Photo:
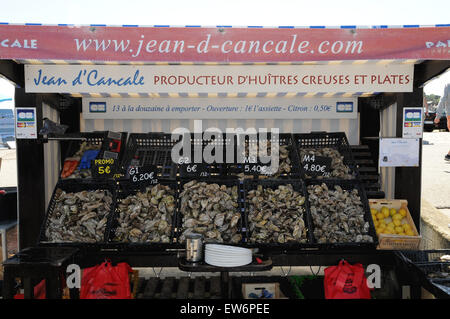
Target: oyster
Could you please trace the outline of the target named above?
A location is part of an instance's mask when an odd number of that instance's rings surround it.
[[[101,144],[94,144],[87,141],[84,141],[84,142],[80,144],[80,148],[79,149],[72,157],[81,160],[85,151],[90,150],[100,150],[101,148]],[[83,178],[90,178],[92,177],[90,169],[79,169],[79,166],[70,176],[66,177],[67,179],[74,178],[78,178],[76,179]]]
[[[90,191],[83,191],[75,193],[68,193],[58,188],[55,193],[55,205],[48,218],[47,226],[45,230],[45,235],[48,242],[100,242],[104,241],[104,235],[108,216],[112,202],[112,197],[109,191],[100,190]]]
[[[194,233],[199,233],[203,235],[206,242],[224,242],[237,243],[242,240],[242,236],[240,232],[239,222],[241,219],[241,214],[238,203],[238,191],[237,186],[230,187],[213,183],[201,182],[194,180],[183,185],[183,190],[180,194],[180,212],[182,216],[182,225],[181,229],[180,242],[184,242],[187,234]]]
[[[333,190],[328,189],[327,185],[323,183],[320,185],[311,185],[307,187],[309,198],[311,214],[314,226],[313,234],[318,243],[339,243],[362,242],[373,242],[373,238],[369,234],[369,222],[365,221],[364,216],[365,214],[362,202],[357,189],[345,190],[336,184]]]
[[[330,147],[324,147],[326,148],[308,149],[300,149],[300,161],[303,162],[303,158],[308,155],[322,156],[331,158],[332,162],[331,163],[331,174],[330,178],[347,179],[354,179],[355,177],[351,170],[344,162],[344,156],[341,155],[338,150]],[[322,176],[317,176],[317,179],[321,179],[325,177]],[[311,178],[311,176],[306,175],[306,178]]]
[[[138,192],[123,199],[118,205],[117,225],[113,241],[128,242],[151,243],[169,243],[172,227],[173,214],[176,206],[175,195],[175,191],[166,185],[159,184],[147,187],[144,192]]]
[[[247,201],[249,209],[248,216],[250,232],[250,242],[255,243],[286,243],[290,242],[307,243],[307,230],[304,220],[304,207],[305,197],[301,194],[293,189],[291,184],[280,185],[275,189],[258,185],[257,189],[249,191],[247,195]]]
[[[274,151],[279,153],[279,165],[277,171],[273,173],[272,172],[265,174],[260,174],[260,179],[269,178],[276,178],[281,175],[285,175],[290,173],[292,168],[291,164],[290,153],[290,149],[288,145],[280,145],[278,142],[274,147]],[[265,152],[264,156],[271,156],[272,148],[270,139],[269,139],[261,143],[255,140],[250,142],[247,140],[245,140],[245,149],[243,155],[247,158],[250,163],[256,163],[257,157],[261,155],[259,152],[261,146]],[[241,180],[243,179],[252,178],[252,176],[245,173],[241,173],[237,175]],[[261,164],[263,167],[267,165],[270,169],[270,163],[266,164]],[[251,154],[251,151],[256,151],[256,154]],[[250,145],[256,149],[250,149]]]

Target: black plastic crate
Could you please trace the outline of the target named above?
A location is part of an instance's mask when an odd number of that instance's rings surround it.
[[[242,236],[242,240],[235,245],[244,243],[246,239],[246,233],[247,227],[244,214],[243,189],[243,184],[236,178],[230,177],[228,178],[216,179],[212,178],[196,179],[181,179],[179,182],[179,193],[177,209],[176,226],[175,234],[177,243],[182,243],[179,238],[182,234],[184,230],[182,225],[183,223],[183,214],[181,210],[181,194],[184,189],[184,185],[194,180],[198,182],[204,182],[208,184],[218,184],[219,186],[224,185],[228,187],[237,186],[238,196],[237,202],[239,206],[236,208],[236,212],[240,212],[241,216],[237,226]],[[234,245],[230,242],[225,242],[225,240],[222,244]],[[206,243],[219,243],[221,242],[215,241],[210,241]],[[204,235],[204,240],[206,239]]]
[[[234,136],[225,134],[223,133],[211,135],[212,138],[205,138],[205,133],[200,134],[190,133],[183,136],[184,139],[188,139],[187,143],[190,145],[190,153],[188,156],[181,158],[179,169],[181,178],[200,178],[209,176],[210,177],[216,178],[227,175],[233,175],[233,173],[228,171],[228,163],[226,163],[226,159],[227,153],[233,145],[234,141]],[[182,166],[186,164],[191,167],[194,165],[199,164],[203,166],[202,172],[208,176],[192,173],[188,173]],[[219,157],[219,161],[210,163],[206,162],[203,155],[206,148],[213,150],[212,155]],[[201,151],[201,162],[196,161],[194,152]]]
[[[273,250],[296,250],[310,247],[314,247],[310,221],[308,217],[308,211],[306,202],[307,200],[305,184],[300,180],[293,180],[279,179],[275,180],[271,179],[265,179],[263,180],[248,180],[244,181],[244,196],[245,218],[245,222],[247,225],[247,246]],[[305,198],[303,218],[307,232],[307,243],[293,242],[283,243],[261,242],[256,242],[254,243],[250,242],[251,235],[249,215],[249,204],[247,200],[248,192],[255,189],[260,185],[265,188],[277,189],[279,185],[288,185],[288,184],[292,185],[294,190],[302,194]]]
[[[107,232],[106,240],[109,246],[117,248],[124,248],[127,250],[152,250],[154,251],[163,250],[170,247],[174,241],[174,232],[177,213],[178,191],[178,187],[177,182],[170,180],[158,180],[155,184],[150,181],[146,183],[135,184],[128,181],[121,181],[118,185],[116,196],[116,204],[114,213],[110,215],[106,232]],[[120,213],[118,207],[121,202],[130,195],[134,195],[139,192],[145,192],[147,187],[151,187],[158,184],[168,186],[174,191],[175,206],[176,205],[172,215],[171,230],[169,243],[155,242],[154,243],[148,242],[127,242],[115,240],[115,233],[116,229],[119,225],[118,218]]]
[[[359,179],[359,174],[357,166],[352,153],[351,148],[345,133],[343,132],[313,132],[309,133],[298,133],[293,135],[297,148],[300,164],[302,164],[301,151],[303,150],[316,149],[331,148],[337,150],[343,158],[343,164],[350,168],[351,179]],[[340,180],[340,178],[335,177],[330,179],[335,179]],[[312,178],[305,175],[306,178]]]
[[[400,256],[406,261],[414,264],[431,263],[439,263],[444,262],[439,258],[445,255],[450,255],[450,249],[442,249],[438,250],[429,250],[407,251],[399,251]],[[447,262],[450,264],[450,261]]]
[[[106,243],[107,237],[108,222],[106,223],[102,241],[94,242],[49,242],[45,233],[49,223],[49,217],[53,214],[60,191],[64,191],[67,193],[74,193],[84,191],[94,191],[98,190],[105,191],[109,191],[112,198],[110,210],[106,217],[109,220],[115,209],[116,197],[116,185],[113,181],[95,182],[97,183],[89,182],[85,182],[73,180],[66,181],[62,181],[58,182],[54,189],[45,217],[41,226],[39,239],[38,241],[38,245],[63,246],[80,246],[87,247],[91,246],[96,247],[99,245]]]
[[[412,265],[416,268],[419,279],[426,290],[427,289],[434,295],[438,298],[450,299],[450,275],[443,278],[432,276],[433,273],[442,272],[449,274],[450,270],[450,263],[424,263]]]
[[[255,164],[259,166],[266,166],[271,163],[262,163],[259,157],[255,158],[250,158],[248,153],[250,145],[259,149],[259,140],[264,137],[268,142],[272,142],[272,135],[269,131],[266,136],[259,134],[242,135],[242,137],[237,133],[234,139],[235,141],[235,155],[236,163],[232,165],[228,164],[228,170],[238,172],[242,178],[244,176],[247,178],[251,177],[263,179],[267,178],[271,179],[278,178],[298,178],[304,175],[300,163],[295,141],[292,134],[285,133],[281,133],[273,137],[273,141],[278,144],[279,147],[286,145],[289,153],[288,157],[290,161],[290,172],[284,171],[280,172],[280,166],[277,172],[271,175],[264,174],[254,170],[256,166],[248,164]],[[244,158],[244,163],[239,162],[242,155]],[[267,156],[270,150],[269,146],[266,151]],[[237,154],[243,152],[241,151],[244,150],[244,154]],[[240,146],[243,141],[244,145]],[[279,163],[281,165],[281,159]]]
[[[378,239],[373,222],[367,197],[364,188],[360,182],[356,180],[310,180],[305,180],[306,196],[306,202],[309,222],[311,226],[310,231],[312,235],[314,244],[317,247],[321,249],[340,248],[344,249],[360,248],[375,249],[378,244]],[[373,243],[362,242],[358,243],[354,242],[324,243],[318,243],[314,235],[315,224],[314,223],[311,212],[311,206],[309,200],[308,186],[315,185],[321,185],[322,183],[326,184],[329,189],[334,190],[334,186],[338,185],[344,190],[351,191],[349,190],[357,189],[364,209],[364,221],[369,223],[369,230],[368,234],[373,238]]]
[[[122,167],[122,171],[125,176],[128,175],[127,171],[130,166],[146,166],[155,165],[157,169],[157,177],[165,179],[175,179],[177,175],[177,163],[172,162],[171,152],[174,145],[179,142],[180,138],[173,140],[171,134],[159,133],[133,133],[129,135],[125,155],[123,156]]]
[[[126,145],[127,133],[118,133],[106,131],[96,131],[94,132],[87,132],[73,133],[64,135],[64,138],[75,138],[74,140],[66,141],[60,141],[61,144],[68,143],[67,148],[66,155],[63,161],[69,157],[73,157],[79,150],[83,142],[95,145],[101,145],[96,159],[109,158],[114,158],[118,167],[120,166]],[[62,178],[61,176],[63,168],[62,168],[59,175],[59,180],[92,180],[92,177],[89,173],[89,176],[85,178]],[[120,137],[120,145],[113,145],[113,140]],[[115,148],[119,148],[119,152],[113,152],[110,150]]]

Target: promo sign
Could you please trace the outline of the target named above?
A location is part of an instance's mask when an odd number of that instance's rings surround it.
[[[141,66],[131,65],[25,65],[25,83],[26,91],[32,93],[42,93],[46,92],[61,93],[214,93],[238,93],[242,92],[253,93],[267,92],[274,93],[295,93],[304,92],[321,93],[326,92],[333,93],[382,92],[411,92],[413,85],[413,64],[403,64],[375,65],[212,65],[145,65]]]
[[[231,119],[357,119],[357,97],[349,98],[221,98],[129,98],[82,98],[82,113],[84,119],[221,119],[225,118]]]

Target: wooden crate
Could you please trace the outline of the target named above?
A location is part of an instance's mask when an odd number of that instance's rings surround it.
[[[389,209],[394,208],[398,210],[402,208],[406,209],[407,214],[406,219],[410,225],[415,236],[408,236],[388,234],[378,234],[379,242],[377,249],[386,250],[418,250],[421,241],[421,237],[417,230],[409,210],[407,206],[408,204],[407,200],[398,200],[376,199],[369,199],[369,204],[371,209],[373,208],[379,210],[384,206],[388,207]]]

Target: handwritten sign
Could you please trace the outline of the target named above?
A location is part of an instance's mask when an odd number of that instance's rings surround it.
[[[305,155],[302,160],[302,164],[304,171],[306,175],[314,177],[321,176],[326,177],[330,177],[332,159],[328,157],[325,157],[313,155]]]
[[[107,158],[109,159],[96,159],[92,161],[91,168],[91,173],[93,178],[97,178],[104,179],[112,178],[116,176],[116,173],[117,167],[115,159],[111,158]]]
[[[129,177],[131,182],[136,183],[149,182],[153,183],[157,183],[157,169],[155,165],[146,165],[148,166],[138,167],[131,166],[128,170]]]

